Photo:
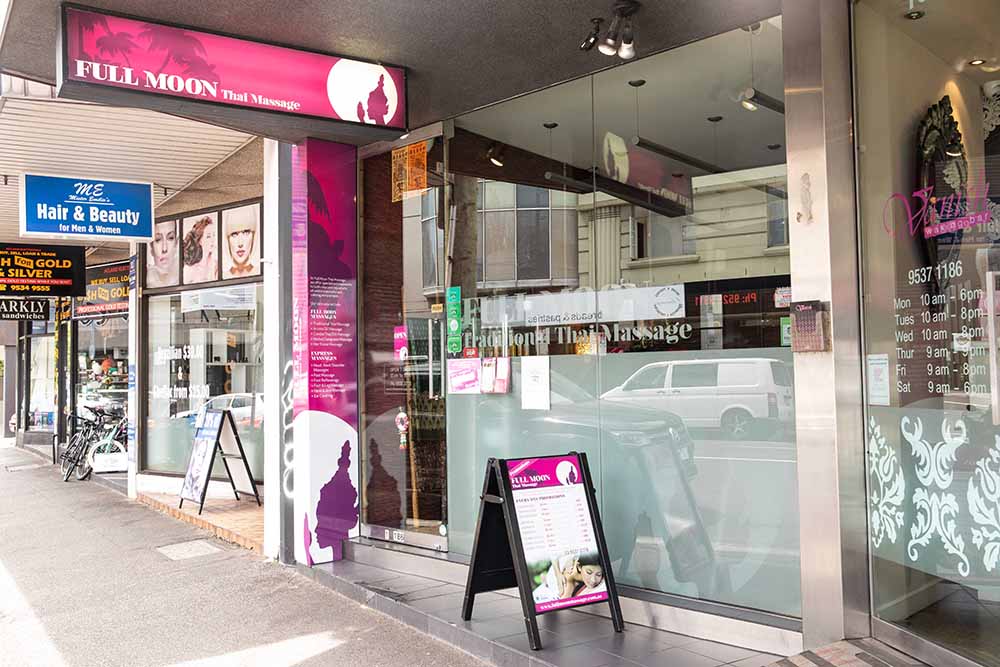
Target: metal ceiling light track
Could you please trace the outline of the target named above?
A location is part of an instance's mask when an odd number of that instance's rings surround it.
[[[637,135],[631,138],[631,143],[637,147],[658,154],[662,156],[688,165],[709,173],[723,173],[725,170],[719,166],[662,145],[658,143]]]

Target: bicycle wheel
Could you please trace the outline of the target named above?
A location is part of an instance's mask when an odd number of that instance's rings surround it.
[[[83,437],[82,431],[77,431],[72,437],[67,445],[60,454],[60,472],[65,478],[70,465],[71,455],[79,445]]]
[[[68,482],[79,462],[82,446],[78,446],[67,452],[67,459],[66,468],[63,474],[63,478],[64,482]]]
[[[64,481],[68,481],[84,452],[86,448],[86,444],[87,434],[83,431],[79,431],[74,435],[61,460],[61,470]]]
[[[76,478],[81,481],[85,480],[92,472],[92,467],[89,461],[88,451],[93,448],[84,447],[79,455],[76,467]]]

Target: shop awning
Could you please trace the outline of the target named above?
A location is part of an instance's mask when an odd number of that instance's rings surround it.
[[[143,18],[371,61],[394,63],[408,68],[409,127],[415,128],[507,98],[617,65],[623,61],[577,48],[591,28],[590,17],[609,17],[612,0],[505,0],[501,2],[405,2],[397,0],[339,0],[335,2],[284,2],[276,0],[243,0],[237,3],[188,2],[176,0],[104,0],[92,3],[104,9]],[[641,57],[780,14],[780,0],[737,2],[730,0],[700,0],[696,2],[645,2],[636,19],[637,53]],[[12,0],[0,49],[0,71],[47,83],[55,83],[60,0]],[[268,127],[251,130],[266,136]]]
[[[0,97],[0,241],[16,241],[19,237],[18,204],[18,177],[25,172],[154,182],[157,204],[185,187],[253,139],[250,135],[146,110],[119,108],[54,99],[52,87],[3,75],[3,93]]]

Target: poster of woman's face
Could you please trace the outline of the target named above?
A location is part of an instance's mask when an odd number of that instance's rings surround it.
[[[162,221],[154,223],[154,232],[153,239],[147,246],[146,286],[152,288],[173,286],[179,284],[179,248],[178,225],[177,221]]]
[[[261,271],[260,261],[259,212],[259,204],[254,204],[222,211],[222,255],[223,279],[260,275]]]
[[[183,219],[182,257],[183,263],[183,280],[185,284],[198,283],[219,280],[218,233],[218,217],[216,213]]]

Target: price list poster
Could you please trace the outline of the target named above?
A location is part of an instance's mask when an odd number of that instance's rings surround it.
[[[588,506],[588,501],[578,456],[565,456],[507,461],[515,511],[531,585],[536,614],[608,600],[608,594],[594,526]]]

